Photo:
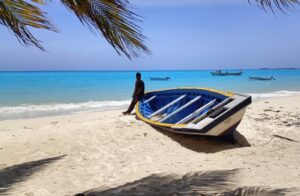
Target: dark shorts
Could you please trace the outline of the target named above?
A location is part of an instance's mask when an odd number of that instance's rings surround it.
[[[141,95],[133,97],[133,99],[138,100],[136,101],[141,101],[143,99],[143,95]]]

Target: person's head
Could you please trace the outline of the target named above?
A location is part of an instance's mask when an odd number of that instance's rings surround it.
[[[136,74],[136,78],[137,80],[141,80],[141,73],[137,72]]]

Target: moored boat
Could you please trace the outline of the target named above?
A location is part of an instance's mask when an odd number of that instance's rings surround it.
[[[218,70],[210,73],[214,76],[239,76],[243,74],[243,72],[242,71],[236,72],[230,72],[226,71],[222,72],[221,70]]]
[[[273,76],[269,77],[257,77],[249,76],[249,79],[254,80],[264,80],[262,81],[269,80],[275,80],[275,78]]]
[[[168,80],[172,78],[169,77],[150,77],[150,80]]]
[[[136,113],[139,118],[150,125],[178,133],[185,134],[208,135],[212,136],[231,135],[239,124],[243,117],[247,107],[251,102],[251,98],[250,96],[204,88],[177,88],[175,89],[171,89],[148,92],[145,94],[143,99],[136,104]]]

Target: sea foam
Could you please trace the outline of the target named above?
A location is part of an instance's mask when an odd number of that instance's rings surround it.
[[[281,91],[276,91],[268,93],[249,93],[247,94],[251,95],[253,100],[264,99],[264,98],[279,97],[291,96],[300,95],[300,91],[293,91],[279,90]]]
[[[30,118],[46,116],[55,115],[74,113],[88,112],[95,111],[100,111],[116,109],[122,109],[129,105],[130,100],[123,100],[121,101],[91,101],[79,103],[62,103],[52,104],[34,105],[30,105],[8,106],[0,106],[0,120],[16,119],[25,118]]]
[[[61,103],[53,104],[31,105],[5,106],[0,106],[0,120],[16,119],[31,118],[47,116],[56,115],[66,114],[87,112],[96,111],[102,111],[116,109],[122,109],[126,108],[129,104],[131,100],[123,100],[119,101],[91,101],[79,103]],[[287,91],[281,90],[283,91],[278,91],[267,93],[247,93],[252,96],[253,100],[255,100],[273,97],[278,97],[300,95],[300,91]]]

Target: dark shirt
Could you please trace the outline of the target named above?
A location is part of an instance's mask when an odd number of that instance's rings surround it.
[[[145,87],[144,82],[141,80],[136,80],[135,87],[135,89],[133,95],[134,99],[136,96],[138,99],[142,99],[144,95],[144,91]]]

